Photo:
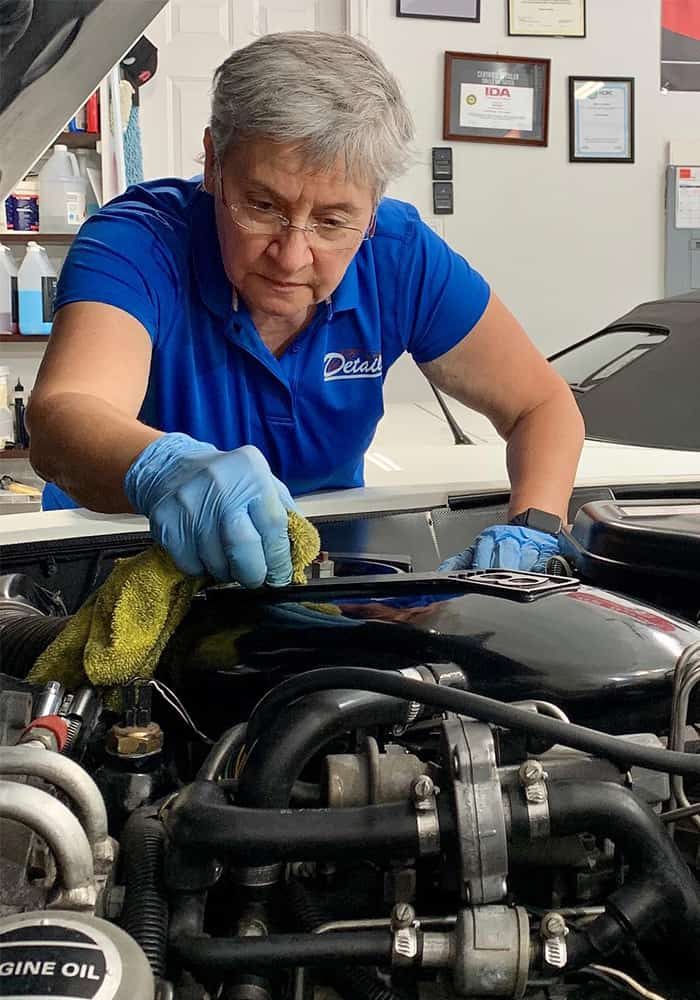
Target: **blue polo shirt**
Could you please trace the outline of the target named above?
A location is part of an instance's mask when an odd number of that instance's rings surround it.
[[[153,345],[149,383],[139,419],[161,430],[183,432],[226,451],[250,443],[262,450],[274,472],[294,494],[363,485],[363,459],[383,412],[383,381],[391,365],[407,350],[418,363],[429,362],[449,351],[470,331],[486,309],[490,291],[484,279],[424,223],[413,206],[386,197],[379,205],[375,236],[362,244],[329,302],[319,305],[312,321],[279,359],[263,343],[242,300],[235,310],[217,239],[213,201],[196,180],[164,179],[132,187],[84,224],[68,253],[57,288],[56,309],[75,301],[96,301],[118,307],[135,317],[147,330]],[[75,505],[67,496],[50,483],[44,493],[44,509]]]

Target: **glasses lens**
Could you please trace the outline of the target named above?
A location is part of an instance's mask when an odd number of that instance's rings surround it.
[[[319,250],[340,250],[357,248],[368,235],[355,228],[339,225],[317,224],[313,229],[308,227],[305,231],[309,246]],[[237,224],[256,235],[278,236],[288,231],[290,227],[285,218],[270,210],[260,209],[248,204],[231,206],[232,215]]]
[[[338,250],[355,248],[359,245],[365,235],[357,229],[340,225],[332,225],[318,224],[313,233],[309,233],[309,241],[311,245],[323,249],[331,249]]]
[[[252,232],[262,235],[278,235],[286,229],[285,223],[281,216],[268,210],[259,209],[249,204],[232,207],[234,218],[239,224]]]

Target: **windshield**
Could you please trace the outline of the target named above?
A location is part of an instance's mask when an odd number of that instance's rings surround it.
[[[574,346],[550,362],[572,388],[583,391],[593,387],[637,360],[664,341],[669,334],[659,331],[624,329],[604,332],[585,342]]]

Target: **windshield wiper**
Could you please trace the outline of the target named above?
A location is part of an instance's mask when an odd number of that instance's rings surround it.
[[[462,429],[454,416],[449,409],[440,391],[431,383],[429,383],[453,435],[455,445],[474,445],[476,442],[471,439]]]

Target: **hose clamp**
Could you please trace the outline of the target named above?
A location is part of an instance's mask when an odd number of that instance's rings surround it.
[[[548,798],[548,791],[546,782],[548,775],[540,761],[536,760],[526,760],[519,768],[519,779],[524,791],[528,815],[531,840],[544,839],[550,837],[550,816]]]
[[[418,961],[419,954],[418,939],[418,930],[414,927],[405,927],[395,931],[392,940],[392,951],[391,960],[394,967],[406,968],[414,966]]]
[[[414,701],[409,701],[407,707],[407,713],[405,721],[401,724],[395,725],[392,729],[393,735],[401,735],[420,715],[423,709],[422,703]],[[426,683],[426,677],[417,667],[407,667],[397,671],[400,675],[412,680],[415,680]]]
[[[427,856],[440,854],[440,835],[439,820],[437,808],[437,790],[432,780],[428,775],[424,774],[418,776],[413,783],[411,793],[415,809],[419,851],[420,856]]]

